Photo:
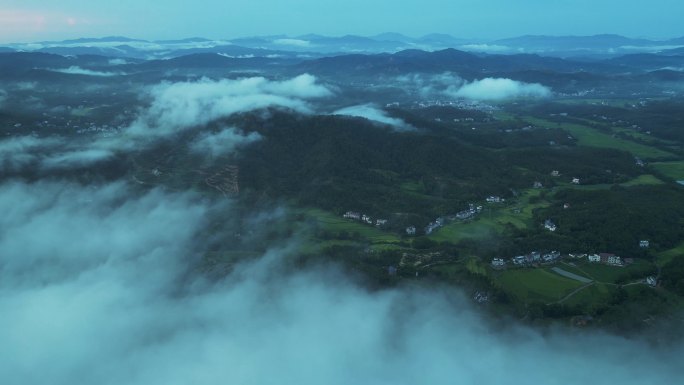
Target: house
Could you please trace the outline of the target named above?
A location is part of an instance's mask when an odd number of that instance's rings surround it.
[[[639,242],[639,246],[642,248],[649,248],[650,246],[650,242],[647,240],[642,240]]]
[[[539,189],[543,188],[543,184],[541,182],[537,181],[535,181],[533,185],[533,188],[538,189]]]
[[[580,184],[580,179],[578,178],[573,178],[572,180],[572,184],[578,184],[576,185]]]
[[[554,222],[550,219],[547,219],[544,223],[544,228],[548,230],[553,232],[556,231],[557,227]]]
[[[361,218],[361,214],[357,212],[347,211],[343,216],[344,218],[349,219],[359,220]]]
[[[415,235],[416,233],[416,227],[414,226],[410,226],[405,229],[407,235]]]
[[[570,204],[569,203],[565,203],[563,206],[563,209],[568,209],[570,208]]]
[[[526,257],[524,256],[517,256],[511,259],[515,265],[522,265],[526,263]]]
[[[560,176],[560,174],[558,170],[554,170],[551,172],[551,176],[556,177]]]
[[[361,216],[361,220],[364,222],[368,224],[372,224],[373,222],[371,218],[367,215],[366,216],[365,214]]]
[[[377,219],[375,225],[379,227],[384,225],[387,224],[388,220],[384,219]]]
[[[498,196],[490,196],[486,198],[486,201],[489,203],[498,203],[506,201],[502,198]]]
[[[534,262],[538,262],[541,261],[541,253],[534,251],[529,254],[532,259]]]
[[[599,255],[595,254],[592,254],[588,256],[589,263],[590,262],[594,262],[596,263],[601,262],[601,257]]]
[[[601,263],[612,265],[622,265],[622,262],[620,257],[610,253],[601,253],[599,254],[600,260]]]
[[[655,287],[657,284],[657,277],[653,276],[650,276],[646,278],[646,283],[650,286]]]
[[[491,262],[491,265],[494,267],[501,267],[505,266],[505,261],[501,258],[493,258]]]

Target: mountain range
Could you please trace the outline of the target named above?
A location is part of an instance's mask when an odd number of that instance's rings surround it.
[[[43,52],[64,55],[97,55],[144,59],[158,59],[175,57],[198,53],[218,53],[238,57],[252,56],[311,57],[357,53],[361,54],[388,53],[410,50],[438,51],[450,48],[477,53],[497,53],[508,54],[533,53],[559,57],[606,58],[638,53],[662,53],[674,50],[677,55],[684,47],[684,37],[661,40],[634,38],[608,34],[589,36],[525,36],[495,40],[469,39],[457,38],[447,34],[431,34],[416,38],[397,33],[384,33],[373,36],[349,35],[334,37],[311,34],[296,36],[279,35],[247,37],[232,39],[209,39],[198,37],[174,40],[147,40],[116,36],[30,43],[6,44],[0,47],[0,52],[17,51]]]

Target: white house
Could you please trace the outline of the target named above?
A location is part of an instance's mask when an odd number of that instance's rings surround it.
[[[573,178],[572,180],[572,184],[578,184],[576,185],[580,184],[580,179],[578,178]]]
[[[556,231],[557,227],[554,222],[550,219],[547,219],[544,223],[544,227],[548,230],[553,232]]]
[[[501,267],[505,265],[505,261],[501,258],[495,258],[491,260],[491,265],[495,267]]]
[[[361,214],[357,212],[347,211],[343,216],[344,218],[349,219],[359,220],[361,218]]]
[[[649,248],[650,246],[650,242],[647,240],[642,240],[639,242],[639,246],[642,248]]]
[[[595,262],[597,263],[601,261],[601,257],[599,255],[595,254],[592,254],[588,256],[589,263],[590,262]]]
[[[498,196],[490,196],[486,198],[486,201],[490,203],[499,203],[504,201],[504,199]]]
[[[415,235],[416,233],[416,227],[414,226],[410,226],[405,229],[407,235]]]

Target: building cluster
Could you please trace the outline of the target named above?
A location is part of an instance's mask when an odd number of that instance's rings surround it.
[[[525,255],[521,255],[510,258],[510,262],[516,266],[527,266],[541,264],[547,264],[554,263],[562,258],[561,253],[557,251],[553,251],[544,253],[534,251]],[[622,258],[612,253],[584,254],[570,253],[567,257],[574,259],[580,259],[587,258],[590,263],[600,263],[612,266],[623,266],[633,262],[631,258]],[[493,268],[500,269],[506,267],[507,261],[503,258],[494,258],[490,261]]]
[[[473,204],[469,204],[468,208],[459,212],[455,214],[444,217],[440,217],[435,220],[429,224],[426,228],[426,234],[430,234],[430,233],[452,221],[459,220],[463,221],[471,219],[475,217],[479,213],[483,210],[483,206]]]
[[[442,106],[454,107],[463,110],[471,110],[491,113],[492,112],[500,110],[502,108],[479,101],[467,100],[463,99],[461,100],[423,100],[412,103],[411,107],[416,108],[424,108],[436,106],[444,107]],[[399,103],[388,103],[386,107],[399,106]]]
[[[601,253],[597,254],[591,254],[587,256],[589,262],[596,263],[600,263],[608,265],[617,266],[623,266],[624,262],[621,257],[611,253]]]
[[[557,251],[553,251],[546,253],[542,253],[534,251],[525,255],[521,255],[511,258],[511,262],[515,265],[519,266],[536,264],[543,263],[553,263],[561,258],[561,254]]]
[[[486,198],[486,202],[491,203],[501,203],[505,201],[505,199],[499,196],[493,196],[493,195]]]
[[[370,225],[374,225],[378,227],[383,226],[387,224],[388,220],[384,219],[375,219],[375,221],[369,216],[365,214],[360,213],[351,211],[347,211],[343,216],[343,218],[362,222]]]

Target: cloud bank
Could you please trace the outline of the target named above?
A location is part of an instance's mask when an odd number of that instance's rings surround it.
[[[333,112],[334,115],[344,115],[348,116],[361,117],[372,121],[391,126],[396,131],[413,131],[417,129],[401,119],[391,117],[383,110],[372,104],[366,104],[364,105],[359,105],[347,107]]]
[[[282,107],[305,113],[313,111],[307,101],[314,99],[331,96],[332,92],[324,86],[319,84],[314,76],[304,74],[288,80],[272,81],[262,77],[245,78],[236,80],[227,79],[217,80],[204,79],[194,82],[163,83],[150,89],[151,104],[131,126],[126,133],[142,136],[155,136],[171,134],[188,128],[202,125],[214,120],[237,113],[269,107]]]
[[[684,352],[681,344],[671,350],[660,350],[635,342],[603,335],[550,333],[546,336],[527,328],[512,326],[498,329],[483,320],[459,293],[448,290],[399,289],[370,293],[333,269],[291,271],[279,263],[283,253],[274,248],[256,262],[239,266],[225,279],[210,282],[197,273],[197,262],[204,250],[212,215],[231,216],[230,206],[215,204],[189,193],[169,193],[158,190],[138,194],[121,182],[96,187],[57,182],[26,183],[5,182],[0,187],[0,330],[0,378],[11,384],[206,384],[417,384],[475,383],[480,384],[663,384],[676,383],[684,372],[684,368],[674,363]]]
[[[68,74],[79,75],[83,75],[101,77],[109,77],[123,75],[124,73],[119,72],[115,72],[97,71],[86,69],[76,66],[72,66],[65,69],[51,69],[51,71],[56,72]]]
[[[48,137],[18,136],[0,141],[0,171],[9,172],[18,172],[32,167],[36,167],[43,170],[66,169],[94,164],[111,159],[115,156],[116,149],[111,143],[104,141],[97,141],[89,142],[81,140],[72,140],[68,141],[58,137]]]
[[[237,128],[227,127],[215,133],[211,132],[207,132],[200,134],[190,146],[191,151],[201,154],[209,155],[211,157],[216,157],[231,153],[239,147],[261,139],[261,137],[258,133],[254,132],[247,134],[241,133]]]
[[[440,96],[450,87],[459,87],[464,83],[463,79],[456,74],[449,72],[445,72],[440,74],[432,74],[414,73],[400,76],[396,78],[396,81],[402,84],[402,88],[407,89],[407,88],[411,89],[421,97],[426,98]]]
[[[470,83],[467,83],[459,87],[451,87],[444,93],[454,97],[485,101],[492,100],[499,100],[519,98],[542,98],[551,96],[551,89],[538,83],[526,83],[504,78],[484,78],[486,79],[476,80]]]

